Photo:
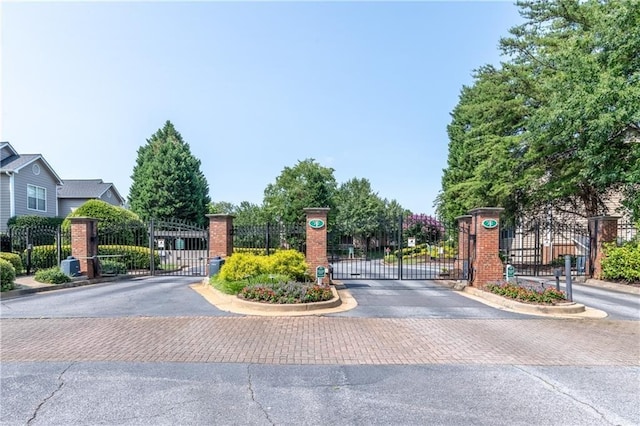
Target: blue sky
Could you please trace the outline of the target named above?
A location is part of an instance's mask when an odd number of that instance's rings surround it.
[[[9,141],[21,154],[41,153],[64,180],[99,178],[114,183],[123,195],[127,195],[138,148],[170,119],[201,162],[214,201],[262,203],[264,189],[287,167],[309,157],[332,169],[339,184],[355,177],[368,179],[381,197],[396,200],[415,213],[432,214],[447,156],[447,125],[463,85],[472,83],[472,70],[486,63],[499,63],[498,40],[522,20],[511,2],[417,2],[253,2],[86,2],[37,3],[5,2],[1,5],[2,33],[2,80],[0,141]]]

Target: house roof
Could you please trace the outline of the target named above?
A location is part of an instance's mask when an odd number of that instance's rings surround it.
[[[81,180],[69,179],[65,179],[62,185],[59,185],[57,191],[58,198],[89,198],[87,199],[101,198],[109,189],[121,202],[125,202],[123,198],[112,183],[104,182],[100,179],[87,179]]]
[[[55,171],[48,163],[41,154],[17,154],[17,153],[0,161],[0,172],[13,173],[19,173],[21,169],[39,160],[41,161],[57,181],[58,184],[62,183],[62,180]],[[7,142],[3,142],[0,147],[1,148],[8,147],[15,153],[15,149]]]

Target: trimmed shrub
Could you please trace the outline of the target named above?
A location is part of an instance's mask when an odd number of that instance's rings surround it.
[[[268,265],[269,257],[243,253],[237,253],[226,259],[224,265],[221,267],[219,275],[222,280],[229,281],[239,281],[264,273],[268,273]]]
[[[267,272],[271,274],[280,274],[288,276],[292,279],[298,281],[306,281],[308,265],[305,260],[305,256],[301,253],[295,250],[281,250],[272,255],[267,257]]]
[[[48,269],[57,265],[57,251],[56,245],[41,245],[39,246],[34,246],[31,253],[31,266],[32,270]],[[70,256],[71,256],[71,245],[61,245],[61,259],[63,260]],[[27,250],[24,250],[21,254],[22,261],[24,265],[27,265]]]
[[[8,261],[11,263],[15,270],[16,275],[19,275],[24,273],[23,264],[20,255],[13,253],[0,252],[0,259],[3,259]]]
[[[566,296],[564,292],[556,290],[555,288],[547,288],[540,290],[519,286],[511,283],[491,283],[484,286],[485,290],[501,296],[523,302],[535,304],[548,304],[550,305],[566,301]]]
[[[7,291],[11,290],[15,288],[15,278],[16,274],[15,269],[11,263],[7,260],[0,258],[0,291]]]
[[[150,251],[148,247],[134,246],[108,245],[100,245],[98,248],[98,255],[117,255],[119,256],[112,259],[125,265],[127,269],[150,269]],[[155,265],[160,265],[160,257],[156,252],[154,255],[154,261]],[[103,262],[107,259],[101,261]]]
[[[27,215],[23,216],[14,216],[8,219],[7,224],[10,227],[51,227],[56,228],[63,223],[64,218],[58,217],[47,217],[32,215]]]
[[[105,259],[100,262],[102,274],[113,275],[123,275],[127,273],[127,269],[126,264],[119,261]]]
[[[98,220],[98,237],[103,241],[112,241],[121,244],[132,245],[136,244],[136,235],[142,231],[146,234],[146,227],[136,214],[122,207],[115,206],[100,200],[89,200],[83,204],[65,218],[62,224],[62,229],[66,230],[70,229],[71,223],[70,218],[75,217],[90,217]]]
[[[149,247],[112,245],[98,245],[98,256],[109,255],[118,255],[114,260],[125,265],[125,269],[150,269],[150,252]],[[44,246],[34,246],[32,252],[32,268],[36,270],[50,268],[57,263],[56,245],[46,245]],[[62,245],[62,261],[71,255],[71,245]],[[154,259],[156,265],[160,265],[160,258],[158,254],[155,254]],[[22,254],[23,263],[26,263],[26,249]],[[106,259],[101,262],[104,263]]]
[[[54,267],[46,269],[42,269],[36,272],[35,276],[35,280],[42,283],[59,284],[70,282],[72,279],[62,272],[62,270],[58,267]]]
[[[604,249],[605,257],[602,261],[602,274],[605,279],[620,281],[624,281],[630,283],[640,283],[640,240],[623,243],[625,244],[618,246],[614,243],[605,244]]]
[[[243,299],[267,303],[280,304],[308,303],[329,300],[334,296],[329,287],[312,284],[306,284],[290,282],[277,282],[279,283],[262,284],[247,286],[237,295]]]

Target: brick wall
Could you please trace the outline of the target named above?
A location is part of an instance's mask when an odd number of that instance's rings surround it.
[[[587,270],[592,270],[592,277],[596,279],[602,279],[602,267],[601,262],[604,257],[603,246],[606,243],[613,242],[617,240],[618,223],[619,217],[607,216],[601,216],[599,217],[593,217],[589,218],[589,229],[592,237],[591,246],[591,253],[589,257],[591,264],[587,264]]]
[[[219,256],[223,258],[229,257],[233,252],[233,235],[232,237],[233,220],[234,216],[225,214],[208,214],[207,216],[209,220],[209,251],[208,255],[210,259]]]
[[[323,266],[328,269],[327,248],[327,217],[329,208],[305,208],[306,220],[306,260],[309,268],[309,272],[311,276],[315,277],[316,269],[319,266]],[[310,221],[314,219],[319,219],[323,221],[325,225],[319,229],[311,228]],[[325,283],[329,283],[328,272],[323,281]]]
[[[473,260],[472,267],[474,271],[472,286],[476,287],[480,287],[487,283],[499,281],[503,279],[503,265],[499,255],[499,242],[500,230],[499,226],[492,228],[487,228],[482,225],[483,221],[487,219],[496,220],[499,225],[500,217],[500,213],[505,209],[484,207],[475,209],[471,211],[472,219],[471,232],[475,233],[475,256]]]
[[[99,275],[99,271],[95,270],[93,257],[97,255],[97,249],[98,245],[97,236],[97,219],[77,217],[79,218],[70,218],[71,224],[71,252],[72,256],[79,260],[80,268],[81,273],[90,279],[95,278]]]

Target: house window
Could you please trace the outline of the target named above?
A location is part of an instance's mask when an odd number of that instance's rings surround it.
[[[39,187],[34,185],[27,185],[27,198],[28,204],[27,206],[29,210],[35,210],[39,211],[46,212],[46,188]]]

